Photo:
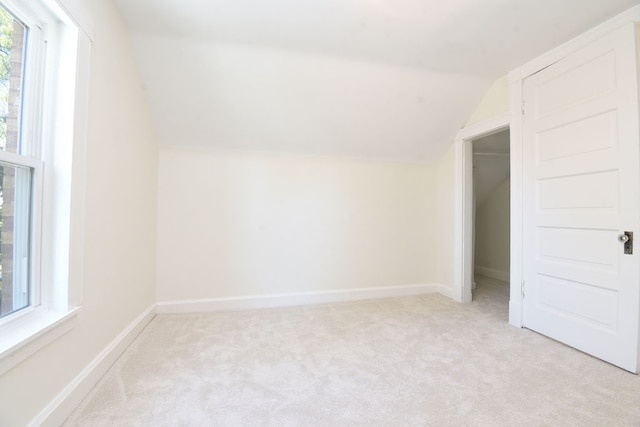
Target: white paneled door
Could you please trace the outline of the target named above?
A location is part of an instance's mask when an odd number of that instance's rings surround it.
[[[525,79],[523,88],[524,110],[524,213],[523,270],[524,276],[523,325],[632,372],[638,372],[638,334],[640,297],[640,166],[636,48],[634,27],[629,25]],[[634,233],[633,253],[625,253],[624,232]]]

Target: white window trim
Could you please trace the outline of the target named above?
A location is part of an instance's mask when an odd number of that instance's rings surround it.
[[[93,41],[94,29],[93,19],[80,0],[44,0],[45,4],[54,4],[61,8],[68,18],[72,20],[75,25],[83,32],[84,32],[89,41]]]
[[[59,178],[53,188],[45,189],[55,193],[55,202],[51,198],[43,200],[41,206],[34,206],[34,209],[57,209],[53,221],[43,227],[57,234],[46,237],[51,241],[49,248],[43,248],[43,257],[51,258],[53,251],[64,254],[48,267],[43,266],[43,280],[58,282],[44,285],[42,289],[50,294],[44,296],[41,304],[19,311],[0,324],[0,376],[5,373],[42,348],[70,331],[76,322],[82,300],[82,276],[84,232],[85,166],[88,114],[90,50],[93,33],[93,23],[91,17],[79,0],[23,0],[24,3],[43,4],[55,11],[59,18],[73,24],[77,30],[73,32],[73,39],[65,40],[75,44],[76,52],[62,64],[64,74],[71,77],[62,83],[75,86],[75,98],[68,103],[67,129],[57,129],[56,150],[52,159],[53,163],[44,169],[39,159],[32,159],[35,173],[33,186],[38,187],[42,174],[51,173],[54,168]],[[12,7],[12,0],[2,0],[7,6]]]
[[[3,336],[0,348],[0,376],[2,375],[45,346],[70,331],[73,327],[80,308],[76,307],[66,313],[61,313],[48,310],[36,310],[11,322],[11,329],[3,332]]]

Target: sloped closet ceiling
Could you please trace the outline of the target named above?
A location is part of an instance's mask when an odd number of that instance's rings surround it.
[[[213,0],[115,0],[131,30],[140,71],[161,144],[267,151],[425,161],[437,161],[481,98],[490,83],[513,68],[636,4],[635,0]]]

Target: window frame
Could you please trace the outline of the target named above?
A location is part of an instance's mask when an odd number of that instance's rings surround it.
[[[0,0],[1,4],[29,28],[26,50],[21,132],[22,144],[26,140],[37,142],[20,148],[21,154],[0,152],[0,161],[27,167],[32,169],[30,259],[31,276],[30,305],[0,319],[0,376],[49,343],[71,330],[75,324],[82,299],[82,259],[84,239],[84,183],[88,112],[90,51],[93,33],[93,20],[79,0],[19,0]]]
[[[0,149],[0,162],[10,166],[23,167],[31,169],[30,208],[28,221],[29,235],[29,260],[28,305],[0,318],[0,328],[16,319],[42,309],[41,255],[42,237],[42,210],[44,171],[44,162],[41,146],[52,141],[45,141],[46,130],[42,118],[50,107],[46,105],[44,89],[49,83],[45,77],[47,50],[47,23],[42,20],[50,21],[54,18],[42,10],[34,10],[32,5],[26,4],[18,6],[7,0],[0,0],[0,4],[27,28],[23,61],[22,93],[20,117],[18,154]]]

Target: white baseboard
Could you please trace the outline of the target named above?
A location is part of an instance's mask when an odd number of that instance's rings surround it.
[[[141,314],[123,331],[81,371],[79,375],[66,386],[29,425],[34,427],[39,426],[60,426],[102,377],[110,367],[128,347],[136,337],[153,318],[157,312],[155,304],[148,308]]]
[[[438,284],[420,284],[411,285],[343,290],[265,295],[241,297],[231,297],[187,300],[165,301],[157,302],[157,314],[208,312],[280,307],[319,304],[337,302],[373,299],[415,295],[433,293],[440,293],[451,298],[449,287]]]
[[[478,274],[494,279],[507,282],[510,282],[510,273],[508,272],[498,270],[480,266],[474,266],[474,274]]]
[[[453,287],[441,284],[434,284],[430,286],[434,286],[435,292],[436,292],[446,297],[455,301],[457,301],[455,294],[455,291]]]

